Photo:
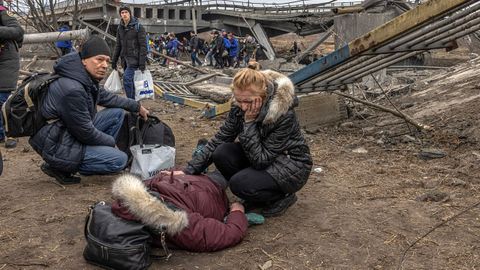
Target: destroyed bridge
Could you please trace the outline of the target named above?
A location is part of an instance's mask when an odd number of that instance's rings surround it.
[[[134,16],[138,18],[147,31],[153,33],[174,32],[178,34],[187,32],[195,28],[199,32],[204,32],[213,29],[223,29],[234,32],[242,37],[246,34],[252,34],[266,50],[267,57],[272,60],[275,52],[268,38],[287,33],[296,33],[302,36],[314,34],[326,31],[333,23],[333,19],[336,14],[353,7],[358,7],[363,1],[344,2],[315,0],[298,0],[282,4],[270,3],[255,3],[248,1],[216,0],[198,1],[161,1],[144,4],[129,4]],[[95,31],[104,31],[108,33],[114,33],[116,28],[120,21],[118,14],[119,3],[112,0],[79,0],[79,7],[81,11],[79,22]],[[71,22],[72,18],[71,13],[74,9],[70,0],[56,4],[56,12],[66,14],[58,20],[64,22]]]
[[[302,2],[302,9],[293,6],[296,2],[288,3],[289,9],[273,4],[263,4],[259,7],[247,2],[219,2],[212,6],[212,2],[199,2],[197,6],[186,6],[187,2],[177,2],[166,5],[131,5],[135,16],[140,16],[147,26],[158,27],[158,23],[175,19],[180,30],[181,19],[185,18],[183,29],[192,29],[188,21],[189,17],[198,10],[203,20],[196,20],[199,29],[223,28],[228,31],[237,28],[236,32],[242,34],[243,29],[250,29],[260,42],[268,40],[269,34],[274,36],[284,32],[292,32],[287,28],[296,29],[296,33],[313,33],[314,25],[318,26],[318,32],[325,32],[312,46],[316,46],[335,30],[336,35],[341,32],[347,36],[343,42],[339,43],[336,50],[289,75],[294,84],[301,103],[303,95],[310,97],[304,99],[315,113],[305,113],[304,119],[315,120],[311,115],[322,115],[337,118],[343,110],[338,102],[327,100],[324,104],[307,94],[311,92],[329,91],[341,96],[346,95],[339,91],[373,73],[426,51],[437,49],[453,50],[457,47],[456,40],[476,32],[480,30],[480,3],[476,0],[430,0],[415,6],[403,5],[399,7],[402,14],[390,19],[382,14],[377,17],[381,23],[362,33],[363,29],[354,29],[366,22],[372,22],[374,15],[362,16],[357,13],[335,21],[336,15],[349,10],[366,7],[369,3],[381,2],[383,0],[368,0],[355,7],[353,1],[345,6],[335,6],[334,2],[318,4],[309,4]],[[90,5],[89,9],[83,9],[81,22],[91,28],[101,30],[85,21],[100,20],[98,14],[110,23],[113,19],[118,20],[117,6],[112,3],[104,4],[107,0],[84,0],[81,5]],[[171,87],[164,85],[156,91],[164,97],[173,96],[178,104],[197,103],[196,99],[190,102],[188,98],[181,98],[166,91]],[[209,116],[214,116],[229,109],[229,103],[221,106],[208,106],[213,109]],[[319,113],[319,108],[330,108],[327,113]],[[352,31],[349,38],[348,31]]]

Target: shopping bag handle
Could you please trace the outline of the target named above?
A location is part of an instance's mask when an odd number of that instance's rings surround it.
[[[148,127],[151,125],[154,118],[149,116],[146,121],[145,119],[142,128],[140,128],[140,121],[142,120],[141,116],[137,114],[137,118],[135,128],[135,135],[137,142],[140,146],[142,148],[144,147],[143,138],[145,135]]]

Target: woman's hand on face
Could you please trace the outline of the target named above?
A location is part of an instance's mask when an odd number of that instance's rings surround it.
[[[257,117],[259,113],[262,106],[262,98],[260,97],[255,97],[252,102],[248,107],[248,108],[245,112],[245,122],[250,122],[254,121]]]

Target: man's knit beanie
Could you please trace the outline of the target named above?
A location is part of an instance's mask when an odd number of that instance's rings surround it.
[[[84,59],[99,55],[103,55],[110,56],[110,49],[105,40],[95,35],[93,35],[83,44],[82,49],[80,53],[81,59]]]
[[[126,5],[122,5],[119,10],[119,14],[124,10],[128,11],[130,15],[132,14],[130,8]]]

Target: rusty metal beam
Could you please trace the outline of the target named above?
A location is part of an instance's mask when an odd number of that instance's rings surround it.
[[[350,55],[354,56],[373,48],[376,47],[389,40],[415,28],[422,25],[430,20],[442,15],[450,10],[469,2],[471,0],[431,0],[420,5],[416,8],[406,12],[386,23],[358,38],[352,41],[348,45],[350,51]]]

